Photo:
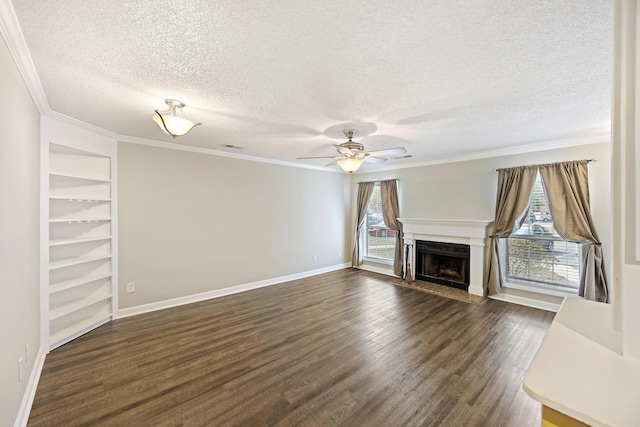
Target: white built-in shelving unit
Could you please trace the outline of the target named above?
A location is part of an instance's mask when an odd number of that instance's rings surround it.
[[[43,200],[44,225],[47,236],[43,242],[47,246],[43,251],[47,258],[43,265],[48,273],[43,276],[43,329],[46,333],[48,350],[53,349],[113,319],[117,307],[116,264],[115,179],[115,142],[104,144],[89,141],[86,145],[76,140],[79,133],[66,142],[64,138],[54,138],[55,142],[43,139],[43,166],[47,193]]]

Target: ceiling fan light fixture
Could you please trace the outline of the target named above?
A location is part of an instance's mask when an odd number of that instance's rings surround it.
[[[358,168],[363,164],[364,160],[357,158],[352,158],[346,157],[340,160],[336,163],[346,172],[351,173],[358,170]]]
[[[333,166],[337,164],[346,172],[351,173],[356,172],[364,162],[376,164],[385,163],[388,159],[379,156],[388,156],[406,153],[405,147],[397,147],[372,151],[365,151],[365,147],[362,143],[351,140],[356,134],[358,130],[352,129],[344,129],[343,133],[349,140],[340,144],[333,144],[340,156],[327,156],[299,157],[296,159],[338,159],[324,166]]]
[[[182,108],[186,105],[183,102],[172,99],[166,99],[165,102],[169,108],[167,111],[160,112],[155,110],[156,115],[152,117],[153,119],[163,131],[173,137],[186,135],[192,128],[202,124],[200,123],[196,123],[186,118],[182,112]],[[179,109],[181,116],[177,115]]]

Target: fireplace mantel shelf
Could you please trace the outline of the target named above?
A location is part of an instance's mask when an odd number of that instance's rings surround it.
[[[484,239],[487,235],[487,227],[493,222],[490,220],[470,220],[440,219],[397,218],[403,225],[403,231],[407,233],[429,235],[459,237]]]
[[[490,220],[471,220],[449,219],[435,219],[413,218],[396,218],[403,223],[423,224],[452,226],[472,226],[470,227],[479,226],[487,226],[494,221]]]

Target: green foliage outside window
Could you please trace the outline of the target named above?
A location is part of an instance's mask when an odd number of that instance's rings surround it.
[[[537,242],[531,240],[520,238],[509,238],[508,245],[508,267],[511,278],[520,278],[529,280],[533,279],[540,282],[557,282],[564,283],[568,279],[556,271],[556,261],[554,255]]]

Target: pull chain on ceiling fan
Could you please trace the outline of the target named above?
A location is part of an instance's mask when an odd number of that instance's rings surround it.
[[[389,159],[378,156],[391,156],[406,153],[405,147],[398,147],[380,150],[366,152],[363,144],[352,140],[357,133],[357,129],[344,129],[343,133],[349,140],[341,144],[334,144],[338,153],[342,156],[329,156],[307,157],[301,157],[296,159],[315,159],[322,158],[337,159],[325,166],[331,166],[337,164],[345,171],[351,173],[357,170],[363,162],[380,164],[385,162]]]

